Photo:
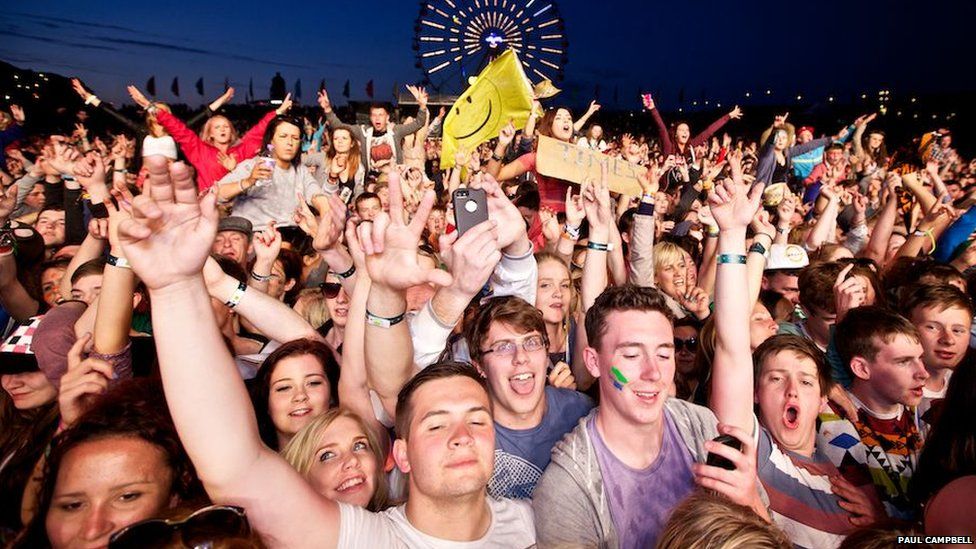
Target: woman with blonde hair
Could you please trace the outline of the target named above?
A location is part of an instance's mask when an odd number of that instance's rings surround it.
[[[333,501],[364,507],[371,511],[381,511],[389,505],[388,496],[389,492],[385,469],[387,444],[354,412],[341,408],[335,408],[319,416],[295,434],[280,453],[312,486],[315,491]]]

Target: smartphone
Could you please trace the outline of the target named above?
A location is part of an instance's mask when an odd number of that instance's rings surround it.
[[[456,226],[460,236],[464,234],[469,229],[483,222],[488,220],[488,214],[487,197],[486,192],[482,189],[460,188],[454,191],[452,199],[455,221]]]
[[[348,205],[350,200],[352,196],[352,189],[346,186],[342,186],[340,189],[339,194],[340,199],[346,204]]]
[[[735,470],[735,465],[725,457],[709,452],[706,461],[706,465],[713,466],[728,470]],[[717,442],[736,449],[737,451],[741,451],[741,441],[730,435],[721,435],[713,439],[714,442]]]

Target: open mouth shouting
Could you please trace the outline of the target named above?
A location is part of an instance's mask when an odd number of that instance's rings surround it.
[[[798,419],[799,413],[799,409],[798,405],[794,403],[789,403],[786,407],[783,414],[783,422],[786,427],[791,430],[799,428],[799,423]]]

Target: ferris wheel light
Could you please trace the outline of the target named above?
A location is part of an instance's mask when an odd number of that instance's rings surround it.
[[[430,21],[425,20],[421,20],[421,24],[422,24],[435,28],[442,30],[444,30],[447,28],[443,25]]]
[[[532,15],[535,17],[537,17],[551,8],[552,8],[552,4],[549,4],[537,12]]]

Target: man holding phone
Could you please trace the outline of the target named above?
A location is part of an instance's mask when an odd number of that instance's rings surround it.
[[[884,515],[874,490],[857,487],[843,480],[830,459],[817,448],[817,418],[832,384],[823,353],[808,339],[794,335],[779,335],[766,340],[751,357],[748,319],[753,307],[742,288],[747,286],[745,243],[746,229],[758,210],[761,185],[748,194],[746,187],[726,182],[709,196],[710,211],[720,228],[715,296],[716,343],[712,375],[711,407],[721,423],[734,426],[741,432],[753,432],[758,442],[758,477],[769,496],[769,515],[798,547],[828,547],[837,545],[858,526],[866,526]],[[759,411],[758,424],[753,410],[754,402],[742,396],[754,392]],[[720,456],[729,453],[723,448]]]

